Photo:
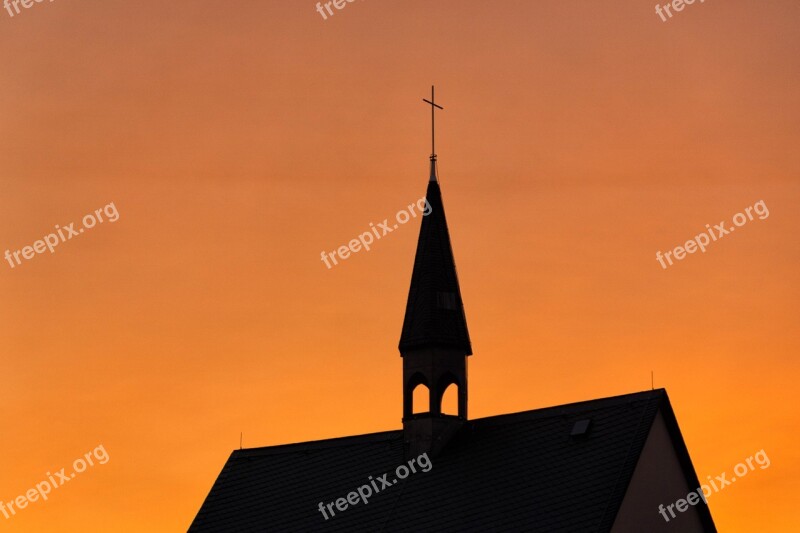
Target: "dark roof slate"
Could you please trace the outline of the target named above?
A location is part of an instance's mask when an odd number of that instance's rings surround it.
[[[318,509],[318,502],[330,503],[387,472],[392,480],[396,467],[405,463],[401,430],[304,443],[233,451],[192,525],[190,532],[303,531],[510,531],[579,532],[608,531],[612,526],[657,411],[662,410],[690,485],[699,486],[665,391],[662,389],[469,421],[467,428],[436,458],[430,471],[413,473],[405,480],[372,495],[367,504],[359,502],[326,521]],[[588,418],[592,421],[587,435],[570,437],[574,423]]]

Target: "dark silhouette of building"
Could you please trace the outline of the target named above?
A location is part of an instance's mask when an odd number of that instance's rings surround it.
[[[467,418],[467,359],[472,352],[436,168],[436,156],[432,154],[427,196],[431,211],[422,221],[399,348],[403,361],[403,429],[335,439],[233,451],[189,529],[193,532],[294,531],[498,531],[656,533],[716,532],[708,507],[702,501],[680,512],[661,514],[658,507],[672,504],[700,486],[667,395],[663,389],[473,420]],[[454,415],[442,414],[443,391],[456,386],[459,411]],[[428,406],[413,406],[413,393],[418,386],[430,389]]]
[[[436,174],[436,159],[434,154],[431,158],[431,172],[426,194],[430,212],[422,221],[399,348],[403,361],[403,419],[404,437],[411,454],[426,452],[436,453],[467,422],[467,357],[472,354],[471,346],[439,183]],[[442,397],[449,386],[456,386],[458,402],[457,416],[442,414]],[[419,385],[428,388],[429,405],[420,414],[413,411],[413,392]]]

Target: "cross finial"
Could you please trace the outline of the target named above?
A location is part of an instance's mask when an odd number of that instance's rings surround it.
[[[435,103],[434,92],[434,87],[432,84],[431,91],[431,100],[423,99],[423,101],[431,105],[432,133],[432,149],[430,158],[431,162],[431,181],[437,181],[435,174],[436,155],[435,148],[435,117],[434,113],[436,108],[443,110],[443,107]]]

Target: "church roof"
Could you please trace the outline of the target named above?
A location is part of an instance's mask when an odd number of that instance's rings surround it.
[[[431,458],[432,468],[427,472],[417,471],[404,480],[371,496],[366,505],[361,502],[325,520],[318,508],[318,502],[331,503],[388,472],[391,480],[398,466],[406,463],[402,430],[311,442],[233,451],[190,528],[189,532],[218,531],[511,531],[530,530],[551,532],[608,531],[614,521],[657,413],[662,413],[689,487],[700,486],[664,389],[657,390],[472,420],[438,457]],[[715,531],[707,506],[697,506],[707,531]]]
[[[472,352],[456,269],[439,183],[435,176],[435,158],[431,163],[431,179],[428,184],[426,196],[429,206],[429,214],[422,220],[399,347],[401,352],[420,347],[439,347],[460,349],[470,356]]]

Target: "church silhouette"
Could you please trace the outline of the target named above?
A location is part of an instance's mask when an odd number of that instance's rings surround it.
[[[469,419],[467,359],[472,350],[438,177],[434,144],[426,196],[432,210],[422,220],[399,347],[403,363],[403,429],[301,443],[233,451],[188,530],[192,532],[301,531],[437,532],[494,531],[655,533],[662,532],[713,532],[717,530],[704,500],[673,516],[659,514],[659,506],[674,502],[701,487],[665,389],[661,389],[477,419]],[[457,414],[442,413],[442,397],[451,386],[457,391]],[[428,389],[428,406],[414,406],[414,392],[419,386]],[[431,109],[440,108],[431,97]]]

